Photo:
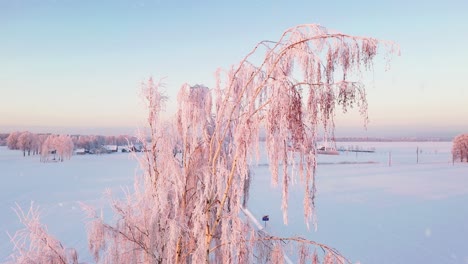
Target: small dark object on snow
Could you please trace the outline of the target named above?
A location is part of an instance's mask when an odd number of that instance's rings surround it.
[[[266,222],[269,221],[269,217],[270,216],[266,215],[262,217],[262,221],[264,221],[264,225],[266,229]]]

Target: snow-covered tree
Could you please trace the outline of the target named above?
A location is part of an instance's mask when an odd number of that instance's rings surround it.
[[[365,37],[358,37],[330,31],[318,25],[301,25],[285,31],[278,41],[262,41],[238,64],[226,71],[218,71],[216,88],[210,89],[202,85],[183,85],[178,96],[179,109],[174,121],[165,123],[160,118],[166,96],[160,91],[161,85],[150,80],[142,86],[147,104],[150,143],[142,140],[147,151],[139,161],[144,175],[136,178],[135,193],[128,193],[125,201],[111,200],[114,211],[119,217],[115,225],[108,224],[91,209],[87,208],[91,221],[88,226],[89,246],[98,263],[281,263],[285,260],[285,252],[281,242],[288,241],[297,244],[295,253],[302,262],[316,262],[318,257],[313,248],[322,247],[324,263],[342,263],[346,261],[340,254],[328,246],[298,237],[278,238],[256,230],[246,218],[242,217],[244,207],[248,205],[248,194],[251,178],[249,163],[259,155],[259,136],[262,129],[266,135],[266,145],[273,185],[278,185],[281,181],[283,218],[287,222],[289,188],[292,182],[300,182],[304,189],[304,217],[307,224],[315,222],[315,179],[317,134],[319,129],[332,133],[334,128],[333,118],[338,105],[344,110],[355,105],[359,106],[362,116],[367,120],[367,105],[364,87],[360,82],[361,70],[370,70],[379,45],[384,46],[388,56],[399,50],[391,43]],[[264,57],[258,64],[254,64],[251,58]],[[290,145],[296,146],[296,152],[287,151]]]
[[[119,135],[116,139],[116,144],[119,146],[124,146],[128,145],[128,144],[133,142],[132,139],[132,137],[127,135]]]
[[[50,154],[51,155],[53,155],[55,161],[56,149],[55,136],[53,135],[48,135],[46,139],[44,141],[41,147],[41,160],[42,162],[46,162],[49,161]]]
[[[35,154],[41,154],[42,145],[43,145],[48,136],[47,134],[37,134],[36,137],[35,143],[33,149]]]
[[[452,150],[453,159],[454,161],[459,160],[462,162],[464,161],[468,162],[468,134],[461,134],[457,136],[456,136],[453,141]]]
[[[56,146],[57,154],[59,157],[60,161],[64,161],[64,159],[70,159],[73,153],[74,145],[71,137],[67,135],[58,135],[55,140]]]
[[[94,140],[95,143],[97,147],[100,147],[105,145],[106,143],[106,137],[101,135],[95,135],[97,136],[93,136]]]
[[[79,148],[83,148],[89,150],[92,148],[90,141],[90,137],[86,135],[80,135],[77,140],[76,142],[76,146]]]
[[[43,143],[42,142],[40,153],[41,153],[40,158],[40,159],[42,162],[46,162],[49,160],[49,156],[55,152],[53,140],[53,136],[52,135],[48,135],[50,136],[47,136]]]
[[[15,132],[10,133],[8,137],[7,138],[7,147],[12,150],[16,150],[19,149],[18,144],[18,137],[20,136],[21,132],[17,131],[13,131]]]
[[[20,134],[17,141],[17,147],[21,150],[23,151],[23,156],[25,156],[27,151],[29,157],[31,151],[34,147],[36,138],[35,134],[32,133],[28,131],[27,131]]]
[[[105,136],[105,144],[108,145],[116,145],[116,137],[114,136]]]
[[[73,141],[71,137],[67,135],[49,135],[43,143],[41,149],[41,161],[45,162],[49,160],[49,155],[53,155],[55,161],[57,155],[59,161],[64,161],[64,159],[70,159],[73,153],[74,146]]]

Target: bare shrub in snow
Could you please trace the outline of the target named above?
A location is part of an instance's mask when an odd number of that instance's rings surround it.
[[[143,94],[149,111],[148,116],[149,134],[141,135],[147,151],[139,158],[142,174],[136,177],[133,193],[128,192],[125,200],[110,200],[117,217],[114,224],[109,224],[91,208],[86,209],[91,220],[88,224],[89,247],[97,262],[105,263],[223,263],[284,262],[286,252],[282,242],[289,241],[296,244],[294,253],[303,262],[318,262],[318,257],[313,248],[322,248],[325,254],[321,255],[325,263],[349,262],[335,250],[325,245],[300,238],[279,238],[257,231],[241,213],[247,202],[250,180],[249,163],[259,156],[259,133],[264,128],[272,181],[275,186],[281,181],[283,218],[286,224],[288,219],[288,194],[290,185],[297,181],[304,187],[304,217],[306,224],[315,223],[315,195],[316,141],[319,128],[333,134],[335,109],[340,106],[346,111],[349,107],[358,106],[363,117],[367,121],[367,106],[365,90],[360,82],[361,70],[370,69],[379,45],[384,45],[388,56],[398,51],[398,47],[391,43],[329,31],[319,25],[301,25],[287,30],[278,41],[262,41],[238,64],[226,71],[218,70],[216,87],[210,89],[202,85],[183,85],[178,95],[178,111],[173,121],[163,122],[160,117],[166,97],[160,90],[162,84],[149,79],[143,86]],[[263,58],[257,64],[252,63],[260,54]],[[294,146],[295,152],[288,151],[289,146]]]

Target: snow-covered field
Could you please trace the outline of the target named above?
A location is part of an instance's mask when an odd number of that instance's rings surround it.
[[[344,142],[336,146],[375,147],[376,153],[342,153],[338,156],[319,156],[319,164],[317,172],[317,184],[318,194],[316,200],[318,220],[318,231],[308,231],[304,223],[302,211],[302,189],[298,184],[290,191],[289,223],[286,227],[282,221],[280,189],[271,188],[268,167],[263,159],[254,168],[254,177],[249,204],[250,211],[258,218],[267,214],[271,217],[266,229],[273,234],[283,236],[297,235],[333,246],[354,262],[369,263],[468,263],[468,164],[451,163],[451,142]],[[79,252],[81,262],[93,262],[87,251],[84,221],[85,217],[78,205],[79,201],[99,206],[105,205],[103,193],[107,187],[117,194],[122,187],[131,187],[138,163],[126,153],[103,155],[73,156],[71,160],[61,163],[39,163],[39,157],[22,157],[21,153],[0,147],[0,262],[5,261],[13,248],[6,232],[12,234],[21,226],[12,208],[18,203],[25,211],[33,200],[42,209],[43,221],[51,233],[57,237],[68,247],[75,247]],[[416,161],[416,148],[420,149],[418,165]]]

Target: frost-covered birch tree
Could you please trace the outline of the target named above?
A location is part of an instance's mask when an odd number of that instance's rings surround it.
[[[326,264],[348,262],[338,252],[325,245],[298,237],[282,238],[258,232],[242,214],[242,209],[247,206],[251,177],[250,162],[258,156],[260,132],[264,130],[272,183],[276,186],[281,182],[283,218],[288,223],[288,194],[291,183],[297,181],[302,184],[304,193],[304,219],[307,225],[315,223],[315,194],[316,142],[319,129],[332,133],[334,129],[334,114],[339,107],[345,110],[356,105],[367,122],[367,105],[365,89],[361,81],[362,72],[372,68],[374,58],[381,47],[387,60],[399,50],[393,43],[366,37],[352,36],[328,30],[318,25],[301,25],[286,30],[278,41],[262,41],[239,63],[224,71],[218,69],[216,86],[211,88],[200,85],[183,85],[178,95],[178,111],[173,121],[163,122],[160,117],[166,98],[161,90],[162,84],[149,79],[143,86],[143,93],[148,110],[148,134],[142,136],[146,152],[139,158],[142,174],[136,177],[134,192],[128,192],[125,200],[112,200],[112,205],[117,217],[116,223],[108,223],[91,208],[86,207],[91,219],[88,224],[89,248],[98,263],[280,263],[284,261],[284,250],[281,241],[295,242],[295,253],[300,261],[317,263],[320,256]],[[313,248],[322,248],[324,253],[319,256]]]
[[[62,135],[64,134],[56,136],[56,150],[59,157],[60,161],[64,162],[64,159],[70,159],[73,153],[74,147],[73,141],[72,138],[68,135]]]
[[[49,135],[42,144],[41,149],[41,161],[45,162],[49,160],[49,156],[52,154],[54,156],[53,160],[55,160],[55,156],[57,155],[59,161],[63,162],[66,159],[70,159],[73,153],[74,146],[73,141],[71,137],[67,135]]]
[[[36,135],[28,131],[24,131],[26,132],[23,132],[19,135],[17,144],[19,149],[23,151],[23,156],[26,156],[26,151],[28,154],[29,157],[30,155],[30,153],[34,146],[37,139]]]
[[[452,148],[452,156],[454,161],[459,159],[462,163],[465,159],[465,161],[468,162],[468,134],[460,134],[454,138]]]
[[[19,149],[18,144],[18,139],[21,134],[21,132],[17,131],[13,131],[15,132],[10,133],[6,140],[7,140],[7,147],[12,150],[16,150]]]

